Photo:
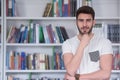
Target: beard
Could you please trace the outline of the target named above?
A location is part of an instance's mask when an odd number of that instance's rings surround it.
[[[93,24],[91,28],[90,28],[86,26],[85,26],[80,29],[77,25],[78,30],[81,35],[88,34],[90,34],[92,32]],[[88,28],[89,30],[90,31],[86,31]],[[85,30],[83,29],[87,29]],[[83,31],[82,32],[82,30],[83,30]]]

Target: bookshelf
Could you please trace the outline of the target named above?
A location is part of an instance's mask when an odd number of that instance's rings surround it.
[[[52,78],[63,78],[64,76],[65,70],[52,70],[54,69],[46,70],[10,70],[6,68],[6,57],[9,53],[12,50],[17,52],[21,52],[24,51],[28,54],[29,53],[31,54],[36,53],[40,53],[47,54],[51,56],[52,56],[53,52],[53,47],[57,48],[61,50],[62,43],[47,43],[49,44],[43,43],[8,43],[7,40],[7,35],[9,31],[10,27],[10,25],[13,25],[20,29],[20,24],[29,25],[30,20],[31,20],[35,23],[41,24],[41,25],[45,26],[51,24],[53,25],[51,26],[65,26],[65,27],[70,38],[76,35],[77,33],[77,29],[75,23],[75,17],[42,17],[47,3],[50,2],[52,2],[52,0],[14,0],[16,1],[15,5],[17,10],[15,13],[16,13],[16,16],[6,16],[6,2],[11,0],[1,0],[1,2],[4,3],[4,8],[2,3],[2,10],[3,12],[4,10],[4,16],[2,11],[2,16],[0,18],[2,26],[3,24],[2,30],[3,30],[1,38],[3,38],[2,42],[0,46],[1,53],[3,53],[4,54],[0,54],[2,56],[4,56],[4,62],[2,61],[3,59],[3,57],[1,57],[1,64],[5,64],[3,65],[1,65],[1,80],[7,80],[8,75],[10,75],[24,79],[28,79],[30,74],[32,74],[32,78],[40,78],[44,76],[46,76]],[[103,26],[107,27],[106,24],[119,24],[120,26],[120,14],[119,16],[120,10],[120,1],[118,0],[92,0],[92,5],[96,12],[96,19],[97,23],[101,23],[106,25]],[[115,78],[117,77],[120,78],[120,70],[112,70],[111,80],[112,80],[112,77]],[[120,54],[120,44],[118,43],[113,43],[112,46],[117,48],[119,51]],[[107,37],[107,32],[105,32],[105,37]],[[82,0],[78,0],[76,1],[80,1]],[[3,36],[4,34],[4,38]]]
[[[0,79],[2,80],[3,78],[3,72],[2,74],[3,70],[3,63],[4,65],[3,60],[3,24],[4,26],[3,19],[3,0],[0,0],[0,65],[1,63],[0,68]]]

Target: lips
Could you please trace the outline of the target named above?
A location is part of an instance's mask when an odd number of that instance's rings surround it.
[[[82,27],[81,29],[85,31],[90,28],[88,27]]]
[[[82,27],[82,29],[89,29],[89,27]]]

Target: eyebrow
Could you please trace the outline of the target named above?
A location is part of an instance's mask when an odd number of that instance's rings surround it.
[[[79,20],[94,20],[92,19],[76,19]]]
[[[89,21],[89,22],[93,20],[94,19],[77,19],[77,21]]]

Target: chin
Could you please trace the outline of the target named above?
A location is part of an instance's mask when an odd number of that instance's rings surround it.
[[[82,32],[82,34],[89,34],[89,32]]]

